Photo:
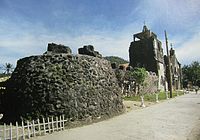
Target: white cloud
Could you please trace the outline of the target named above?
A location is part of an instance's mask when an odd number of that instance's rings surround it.
[[[53,33],[50,29],[46,29],[45,26],[39,23],[28,23],[27,21],[23,21],[20,26],[20,24],[15,25],[14,23],[0,19],[0,34],[1,32],[0,39],[0,63],[10,62],[15,63],[17,59],[27,56],[32,55],[41,54],[45,51],[47,47],[47,43],[52,42],[69,46],[72,49],[73,53],[77,53],[77,49],[83,46],[89,44],[94,45],[95,49],[97,50],[105,56],[110,55],[114,55],[122,57],[128,59],[129,55],[128,50],[133,34],[141,31],[142,27],[143,21],[146,20],[147,26],[151,27],[155,26],[159,28],[161,32],[164,28],[171,28],[169,27],[178,28],[180,26],[185,28],[184,34],[189,31],[194,32],[199,31],[199,26],[194,26],[200,23],[196,18],[200,11],[199,9],[200,5],[200,0],[143,0],[143,1],[139,1],[137,7],[133,8],[132,13],[130,10],[130,18],[133,17],[133,22],[128,24],[122,29],[118,31],[107,31],[106,28],[101,30],[96,30],[92,29],[88,26],[84,28],[78,29],[74,29],[77,34],[73,35],[65,33]],[[200,36],[198,32],[188,40],[179,33],[175,32],[172,34],[180,34],[178,35],[170,36],[170,40],[175,44],[178,59],[182,63],[188,63],[199,58],[200,46],[199,48],[200,41],[198,40]],[[72,16],[67,13],[63,13],[59,11],[56,11],[53,13],[55,17],[60,17],[61,14],[68,16]],[[162,41],[163,47],[165,51],[165,43],[166,42]],[[163,39],[163,37],[159,36],[157,37]],[[155,32],[156,34],[160,33]]]
[[[188,64],[192,62],[193,61],[199,61],[200,59],[200,33],[197,33],[197,34],[193,36],[194,37],[188,40],[183,41],[182,47],[177,48],[176,51],[177,57],[179,58],[180,62],[184,64]]]
[[[75,37],[74,38],[65,34],[54,35],[48,34],[50,35],[42,35],[37,37],[33,35],[19,36],[19,37],[0,40],[1,43],[0,52],[1,63],[11,62],[12,63],[16,63],[17,59],[28,56],[41,54],[45,52],[47,47],[47,43],[55,42],[55,43],[59,44],[63,44],[70,47],[72,50],[74,54],[76,54],[78,49],[84,45],[93,45],[95,48],[97,50],[105,56],[110,55],[114,55],[122,57],[126,59],[128,59],[128,49],[131,37],[132,36],[121,36],[113,37],[109,35],[101,36],[103,35],[83,35]]]
[[[137,3],[139,3],[136,9],[131,14],[133,18],[136,17],[140,20],[146,21],[147,26],[151,27],[157,35],[162,35],[164,30],[167,30],[169,34],[180,34],[193,33],[193,32],[198,29],[195,28],[200,27],[200,21],[199,17],[200,13],[200,1],[198,0],[142,0]]]
[[[128,49],[131,41],[132,41],[132,34],[137,32],[141,30],[140,24],[136,23],[127,25],[123,30],[119,31],[112,32],[104,30],[100,31],[86,28],[82,28],[81,33],[77,35],[73,35],[65,33],[54,33],[45,29],[45,27],[39,24],[34,26],[26,22],[22,27],[18,26],[18,27],[13,24],[9,24],[12,28],[11,32],[5,36],[2,36],[0,39],[1,44],[0,47],[0,63],[3,64],[9,62],[15,64],[18,59],[32,55],[38,55],[43,53],[46,51],[48,43],[54,42],[58,44],[63,44],[70,47],[75,55],[78,49],[84,45],[93,45],[97,51],[98,51],[104,56],[109,56],[113,55],[121,57],[127,60],[129,59]],[[3,30],[1,31],[2,33],[6,32],[6,23],[5,21]],[[21,29],[25,26],[28,28]],[[32,27],[29,31],[28,27]]]

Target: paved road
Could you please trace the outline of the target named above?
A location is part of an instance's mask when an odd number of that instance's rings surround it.
[[[137,110],[133,110],[129,112],[124,114],[105,121],[77,128],[71,129],[45,136],[37,137],[36,140],[98,140],[196,140],[196,136],[200,138],[200,94],[197,95],[192,93],[186,95],[180,96],[158,104],[156,104],[146,108]]]

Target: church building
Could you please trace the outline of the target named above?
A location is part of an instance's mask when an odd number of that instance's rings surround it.
[[[147,71],[154,72],[155,72],[159,79],[158,84],[158,89],[160,90],[164,90],[166,86],[165,81],[165,67],[163,50],[161,41],[157,38],[157,35],[149,30],[145,24],[143,27],[143,28],[142,32],[134,34],[133,36],[133,40],[130,45],[129,50],[129,57],[130,63],[129,65],[133,67],[144,67]]]

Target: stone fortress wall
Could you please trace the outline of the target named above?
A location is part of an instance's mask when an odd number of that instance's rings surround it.
[[[96,57],[95,55],[91,56],[85,55],[84,53],[75,55],[71,54],[71,48],[62,45],[48,44],[48,51],[42,55],[26,57],[18,60],[16,69],[14,71],[11,77],[6,84],[6,93],[3,101],[3,106],[1,110],[4,114],[4,119],[9,122],[22,119],[34,119],[44,117],[64,115],[72,122],[77,121],[94,120],[113,116],[122,113],[124,110],[120,90],[118,86],[114,71],[112,70],[110,62],[100,57],[101,55],[96,52],[92,53],[99,55]],[[87,47],[87,46],[82,49],[86,48],[85,52],[92,51],[94,50],[90,50],[91,46]]]

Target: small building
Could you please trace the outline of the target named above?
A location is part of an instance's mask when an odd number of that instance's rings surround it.
[[[163,50],[161,41],[157,38],[157,35],[149,30],[145,24],[143,27],[143,28],[142,32],[138,33],[133,35],[133,40],[130,45],[129,50],[129,57],[130,63],[129,65],[133,67],[143,67],[148,71],[153,72],[157,73],[156,74],[159,78],[158,85],[158,89],[160,90],[164,90],[165,88],[165,68]]]

